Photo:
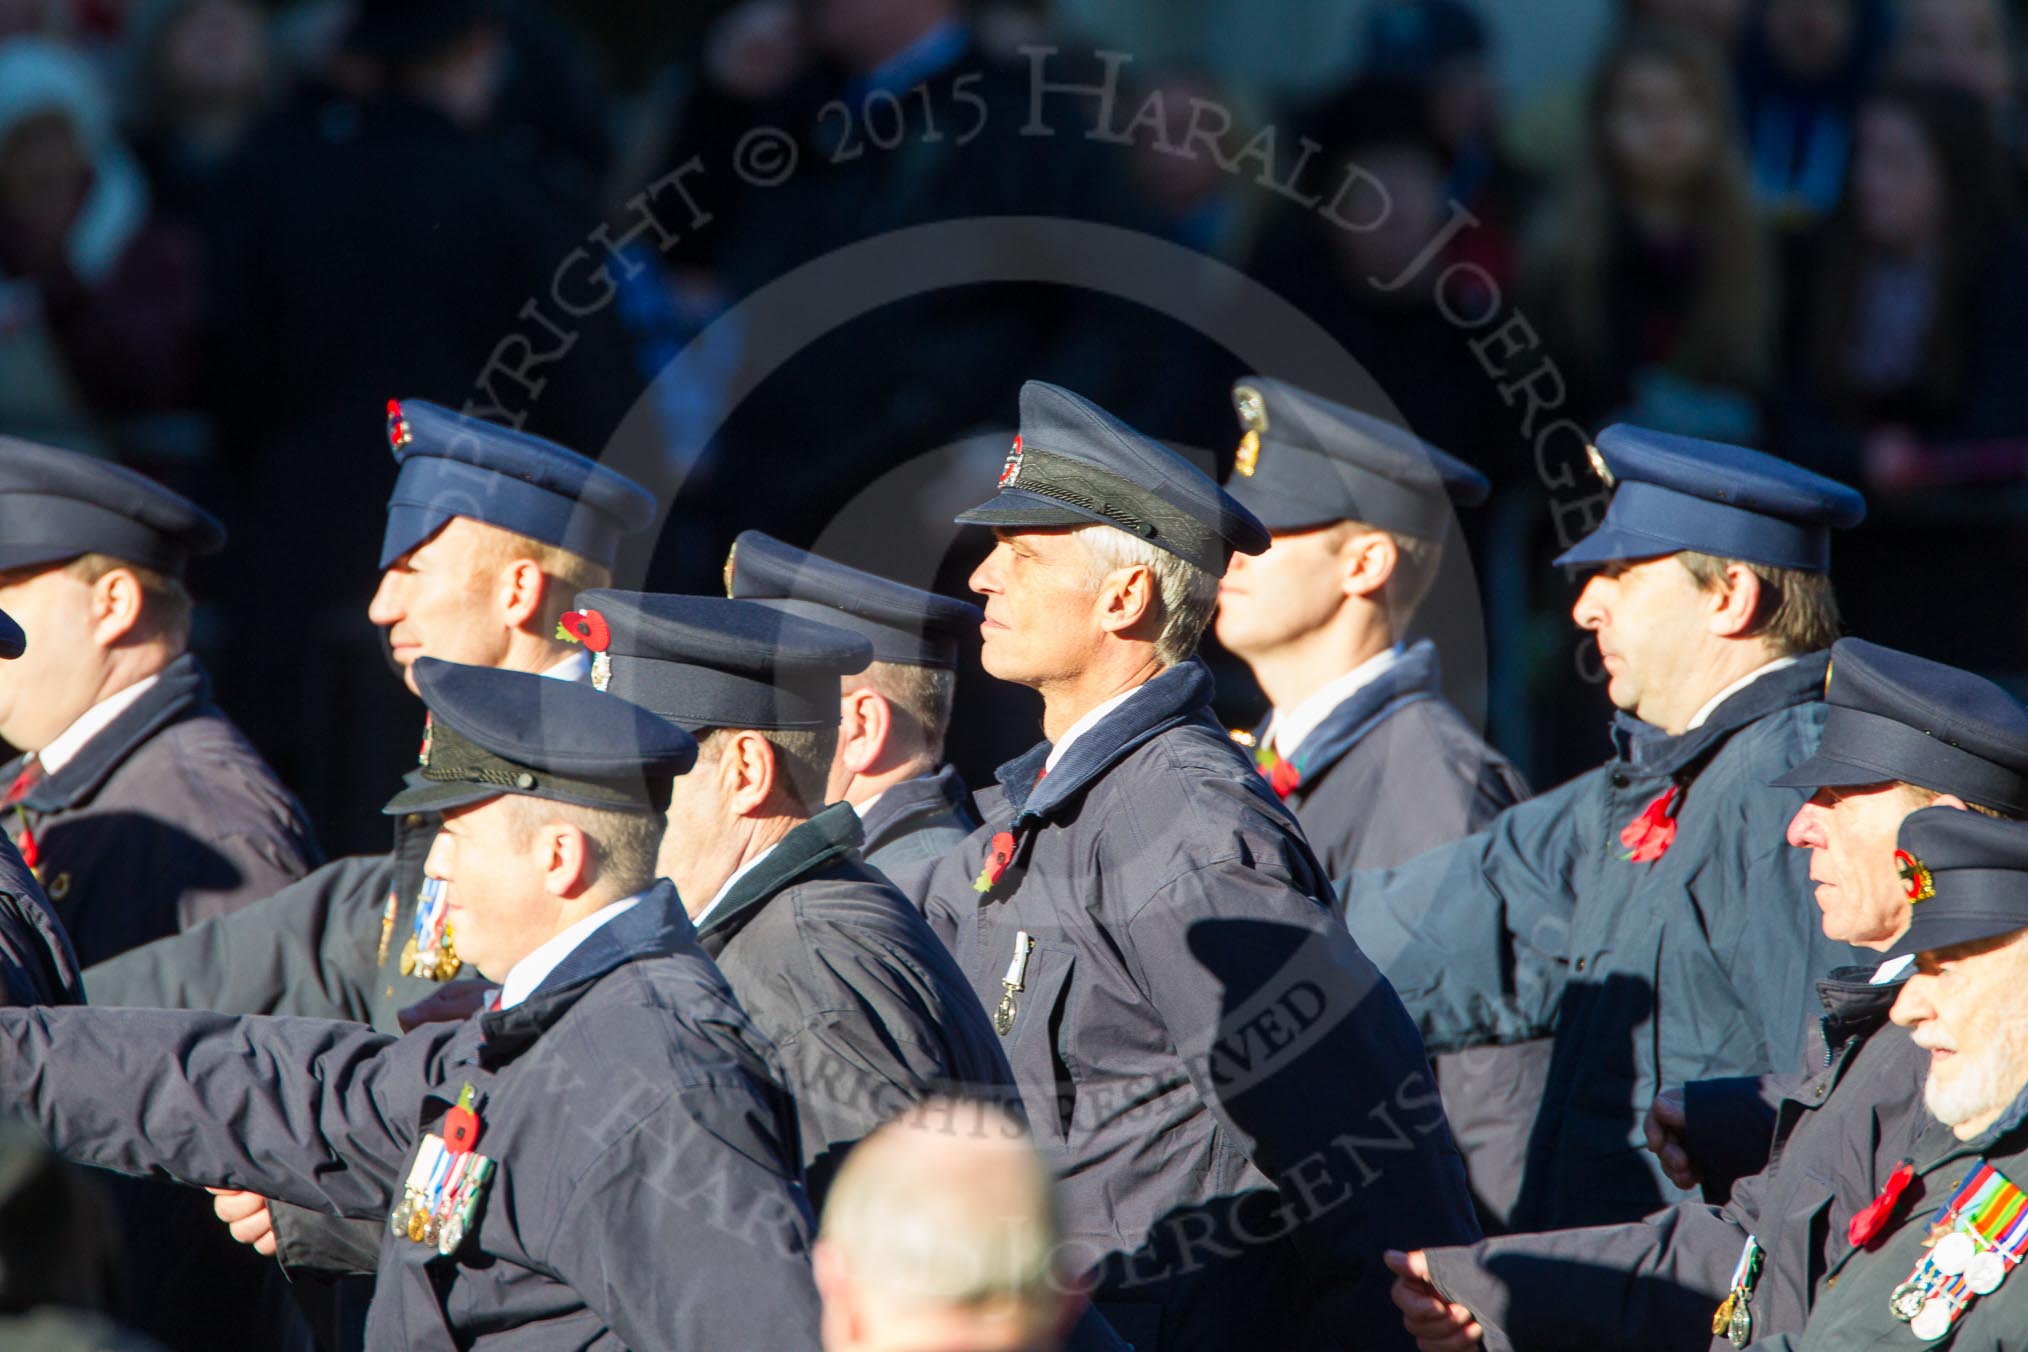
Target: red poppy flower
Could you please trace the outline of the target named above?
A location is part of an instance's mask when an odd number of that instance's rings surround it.
[[[481,1125],[477,1113],[467,1106],[453,1106],[447,1113],[443,1125],[443,1136],[446,1146],[454,1153],[465,1153],[475,1148]]]
[[[1630,851],[1623,858],[1636,863],[1649,863],[1661,859],[1673,843],[1677,829],[1675,808],[1680,788],[1673,785],[1648,804],[1640,814],[1623,828],[1619,840]]]
[[[18,852],[26,866],[33,870],[39,866],[39,845],[31,830],[23,829],[16,842]]]
[[[1270,786],[1280,799],[1286,799],[1301,783],[1301,772],[1293,761],[1282,759],[1276,761],[1268,773]]]
[[[1877,1197],[1854,1214],[1848,1222],[1848,1238],[1855,1247],[1863,1247],[1876,1237],[1889,1220],[1901,1196],[1915,1176],[1913,1160],[1903,1159],[1893,1171]]]
[[[1016,849],[1016,837],[1009,832],[1003,831],[995,834],[991,841],[982,869],[974,884],[975,891],[985,893],[991,890],[1000,880],[1011,863]]]
[[[610,630],[607,622],[600,613],[594,610],[564,612],[559,621],[557,635],[561,640],[579,642],[593,652],[605,652],[610,642]]]

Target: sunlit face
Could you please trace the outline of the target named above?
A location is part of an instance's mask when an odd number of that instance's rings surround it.
[[[1322,628],[1339,614],[1346,601],[1344,582],[1349,534],[1335,524],[1313,529],[1275,534],[1269,549],[1256,557],[1235,553],[1221,584],[1215,628],[1220,644],[1244,660],[1270,654]]]
[[[1657,59],[1635,59],[1628,62],[1615,79],[1605,110],[1605,140],[1616,174],[1630,185],[1656,192],[1681,192],[1693,186],[1710,166],[1718,133],[1710,111],[1701,106],[1685,73],[1675,65]]]
[[[2028,932],[2018,931],[2001,939],[1919,954],[1915,972],[1904,986],[1892,1010],[1893,1021],[1909,1029],[1914,1042],[1931,1054],[1924,1099],[1932,1115],[1965,1137],[1976,1135],[2004,1111],[2028,1084],[2028,1005],[2020,997],[2028,981]]]
[[[1819,788],[1791,819],[1786,838],[1790,846],[1811,850],[1810,874],[1826,937],[1841,942],[1886,950],[1907,928],[1910,916],[1909,898],[1895,856],[1899,828],[1905,816],[1925,805],[1926,797],[1897,782],[1865,786]]]
[[[412,663],[421,655],[473,666],[497,667],[506,660],[513,632],[499,614],[502,583],[497,540],[489,537],[490,527],[458,516],[420,545],[398,558],[384,573],[367,612],[372,623],[387,630],[391,652],[412,692],[415,688]]]
[[[1672,717],[1691,712],[1680,708],[1702,655],[1704,593],[1674,555],[1654,559],[1606,564],[1591,575],[1572,610],[1576,624],[1594,633],[1608,682],[1607,693],[1614,706],[1658,727],[1670,728]]]
[[[522,829],[525,822],[518,799],[502,796],[448,812],[425,862],[425,874],[446,884],[447,915],[454,947],[460,957],[488,979],[499,982],[518,961],[559,932],[564,902],[544,888],[545,862],[538,851],[539,834]]]
[[[1860,230],[1870,244],[1885,250],[1909,251],[1936,237],[1941,228],[1944,187],[1941,168],[1919,122],[1904,108],[1892,102],[1874,102],[1861,111],[1852,175],[1854,199]]]
[[[23,629],[27,645],[21,658],[0,662],[0,738],[19,750],[41,750],[93,704],[104,676],[105,654],[94,641],[90,613],[91,585],[59,566],[0,573],[0,608]]]
[[[2012,96],[2015,80],[2006,38],[2005,24],[1997,0],[1904,0],[1898,57],[1901,72],[1911,78],[1952,83],[1975,94],[1996,110],[2004,107]]]
[[[1083,544],[1066,528],[1022,528],[994,531],[997,545],[968,579],[971,589],[984,597],[981,660],[985,672],[999,679],[1035,687],[1068,677],[1084,669],[1098,652],[1104,635],[1097,618],[1092,564]]]

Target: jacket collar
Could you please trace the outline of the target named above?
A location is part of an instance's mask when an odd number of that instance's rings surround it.
[[[1673,736],[1626,713],[1616,713],[1611,727],[1617,758],[1647,774],[1674,774],[1713,754],[1733,733],[1776,712],[1821,700],[1830,659],[1828,651],[1805,655],[1793,665],[1766,674],[1722,702],[1699,727]]]
[[[556,966],[527,999],[510,1009],[482,1013],[478,1019],[480,1036],[479,1061],[489,1069],[514,1059],[560,1019],[597,981],[629,962],[696,948],[697,935],[672,885],[665,879],[657,881],[635,906],[595,930]]]
[[[871,853],[903,833],[905,828],[923,817],[964,813],[970,798],[969,792],[954,768],[946,765],[931,774],[906,780],[887,789],[876,804],[862,816],[863,852]]]
[[[1871,977],[1876,969],[1865,967],[1840,967],[1816,983],[1817,994],[1824,1010],[1822,1026],[1827,1046],[1834,1051],[1856,1035],[1869,1035],[1884,1024],[1903,982],[1873,984]]]
[[[209,681],[195,655],[185,653],[164,668],[156,682],[115,719],[87,741],[60,770],[43,778],[24,796],[23,805],[36,813],[66,810],[92,797],[127,758],[161,729],[190,715],[209,698]],[[26,757],[14,761],[3,772],[11,778]]]
[[[1440,658],[1433,642],[1424,638],[1409,646],[1382,673],[1352,693],[1320,721],[1290,756],[1303,776],[1311,779],[1361,742],[1384,718],[1402,705],[1441,694]],[[1264,744],[1270,725],[1265,721],[1256,731],[1256,740]]]
[[[1211,701],[1215,688],[1209,669],[1195,657],[1160,674],[1076,739],[1059,763],[1039,785],[1035,782],[1052,748],[1046,740],[995,772],[1010,805],[1017,810],[1011,827],[1015,830],[1047,818],[1135,748],[1196,715]]]
[[[713,909],[700,935],[707,951],[715,958],[735,934],[772,898],[791,884],[858,849],[865,838],[857,813],[847,804],[837,802],[791,830],[760,863],[741,878]]]

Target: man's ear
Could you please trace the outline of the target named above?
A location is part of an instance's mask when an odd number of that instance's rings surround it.
[[[1346,595],[1366,599],[1377,599],[1399,564],[1399,548],[1392,536],[1383,530],[1351,534],[1341,549],[1340,558],[1344,573],[1344,590]]]
[[[1744,637],[1751,631],[1759,614],[1761,594],[1761,579],[1746,565],[1732,561],[1726,565],[1723,575],[1705,594],[1708,626],[1715,636],[1730,638]]]
[[[839,764],[853,775],[863,774],[880,762],[892,731],[893,721],[892,711],[886,699],[870,687],[862,687],[842,695],[838,756]]]
[[[723,801],[734,815],[744,817],[758,814],[768,802],[776,787],[779,768],[776,762],[774,747],[760,733],[750,730],[735,730],[725,738],[718,768]]]
[[[534,560],[522,558],[512,560],[503,566],[498,577],[498,596],[503,618],[510,628],[526,629],[542,614],[550,581]]]
[[[1127,635],[1153,616],[1159,599],[1159,585],[1151,568],[1144,564],[1132,564],[1113,570],[1102,579],[1094,602],[1100,627],[1108,633]]]
[[[1941,793],[1928,805],[1935,807],[1947,807],[1959,810],[1969,810],[1969,805],[1964,799],[1956,795],[1948,793]]]
[[[92,583],[89,602],[93,641],[103,648],[111,649],[130,637],[138,637],[145,606],[145,593],[137,576],[127,568],[113,568]]]
[[[586,834],[575,825],[559,821],[549,821],[539,828],[534,845],[545,866],[545,888],[552,895],[567,899],[580,895],[596,881],[596,852]]]

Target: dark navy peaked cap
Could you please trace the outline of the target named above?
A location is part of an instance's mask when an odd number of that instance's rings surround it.
[[[844,565],[789,545],[757,530],[739,534],[725,565],[728,597],[766,602],[787,612],[854,631],[870,640],[874,661],[955,669],[960,639],[977,635],[984,614],[977,606]]]
[[[1911,904],[1911,926],[1889,956],[1897,957],[1998,938],[2028,928],[2028,824],[1944,806],[1919,809],[1901,822],[1897,859]]]
[[[515,794],[621,811],[660,812],[668,806],[671,782],[695,763],[696,740],[649,711],[580,684],[532,674],[419,658],[413,667],[416,685],[431,714],[417,777],[384,807],[388,815],[467,806],[501,794]]]
[[[1130,427],[1086,399],[1051,384],[1029,380],[1021,389],[1019,435],[1002,471],[995,497],[955,518],[960,523],[995,527],[1112,525],[1162,548],[1213,575],[1222,576],[1232,551],[1258,555],[1272,543],[1267,531],[1250,512],[1186,459]]]
[[[1967,671],[1849,637],[1833,644],[1826,686],[1827,717],[1816,753],[1774,782],[1777,786],[1815,788],[1902,781],[2011,813],[2028,815],[2028,707],[1994,683]]]
[[[25,636],[17,624],[5,612],[0,612],[0,659],[11,659],[19,657],[25,650]]]
[[[1653,558],[1686,550],[1752,563],[1813,572],[1828,571],[1831,529],[1856,526],[1865,516],[1864,498],[1855,490],[1767,454],[1734,445],[1616,424],[1598,434],[1593,465],[1615,490],[1600,526],[1555,561],[1561,566]]]
[[[0,436],[0,570],[61,563],[88,553],[99,553],[180,578],[189,559],[218,552],[224,545],[227,533],[215,517],[182,496],[127,468],[83,453]]]
[[[1349,520],[1429,540],[1442,539],[1452,517],[1452,503],[1469,507],[1484,501],[1491,486],[1476,469],[1387,422],[1270,377],[1247,376],[1233,385],[1233,400],[1244,434],[1226,490],[1273,531],[1289,531]]]
[[[864,636],[753,601],[595,589],[578,594],[579,613],[597,613],[607,629],[611,676],[606,689],[690,730],[836,728],[840,718],[841,677],[863,670],[872,659],[872,645]]]
[[[527,536],[608,568],[614,566],[619,540],[647,528],[657,509],[652,495],[631,480],[551,441],[414,399],[389,402],[388,440],[400,468],[391,499],[379,567],[385,569],[459,516]]]

